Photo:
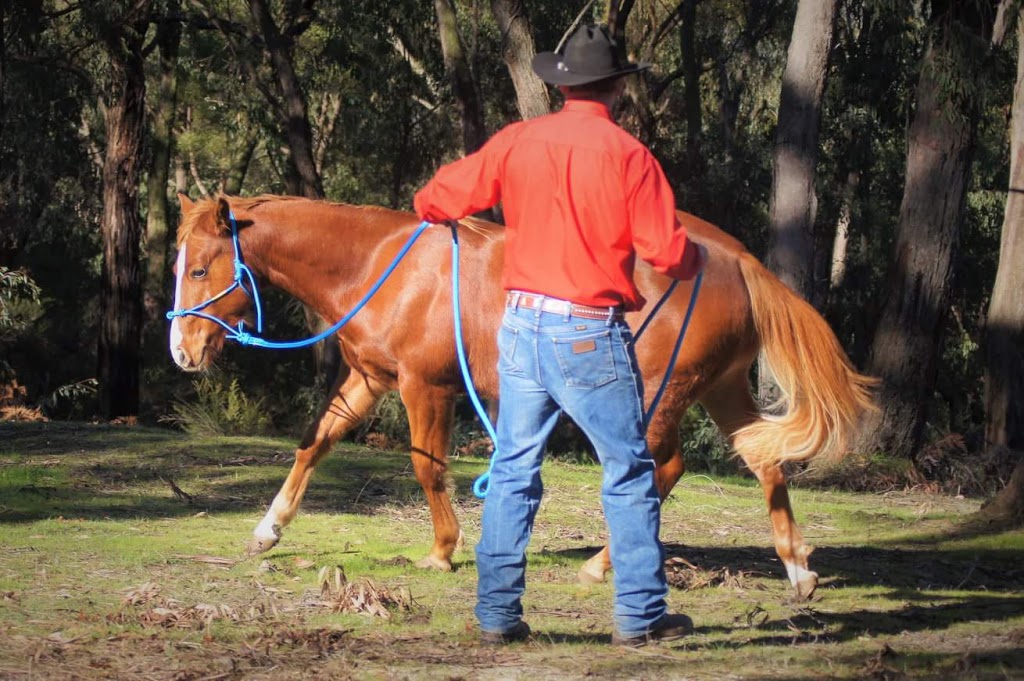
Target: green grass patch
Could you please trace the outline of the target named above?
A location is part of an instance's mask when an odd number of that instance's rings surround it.
[[[294,441],[277,438],[194,436],[164,430],[69,423],[0,424],[0,637],[0,678],[268,678],[780,678],[926,678],[1005,679],[1024,675],[1023,531],[971,531],[963,521],[979,506],[979,500],[909,493],[863,494],[806,488],[790,490],[796,515],[806,538],[817,547],[810,560],[823,579],[814,601],[795,602],[774,551],[761,489],[750,478],[687,475],[664,506],[662,536],[668,555],[691,563],[704,579],[670,590],[670,607],[693,616],[698,631],[685,641],[635,652],[610,647],[612,586],[578,586],[575,572],[608,538],[600,507],[600,468],[552,460],[544,464],[545,493],[531,544],[525,613],[537,636],[529,643],[496,650],[477,645],[473,613],[476,583],[472,546],[479,534],[481,503],[470,492],[472,480],[487,468],[482,458],[452,460],[453,500],[467,540],[450,574],[414,568],[433,543],[430,515],[406,454],[343,444],[324,460],[313,479],[301,511],[276,548],[260,557],[245,557],[244,544],[291,467]],[[388,617],[367,615],[352,606],[351,594],[380,605]],[[331,580],[343,571],[347,592],[338,592]]]

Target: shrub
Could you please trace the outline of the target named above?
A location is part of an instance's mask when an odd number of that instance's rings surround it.
[[[162,422],[170,423],[193,435],[248,435],[265,433],[269,428],[270,420],[263,398],[250,398],[244,394],[235,377],[228,383],[221,377],[207,375],[193,382],[197,400],[193,402],[175,401],[172,405],[173,413],[160,418]]]

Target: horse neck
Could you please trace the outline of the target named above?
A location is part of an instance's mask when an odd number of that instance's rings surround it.
[[[350,306],[366,287],[371,269],[381,245],[404,223],[410,222],[407,216],[396,212],[343,205],[301,201],[290,201],[264,207],[239,217],[253,220],[252,226],[241,231],[240,236],[243,258],[256,275],[289,294],[328,319],[335,317]]]

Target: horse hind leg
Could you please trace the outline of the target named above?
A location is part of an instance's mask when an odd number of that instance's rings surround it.
[[[314,470],[321,459],[329,452],[332,445],[366,416],[373,407],[384,390],[383,386],[372,384],[369,378],[353,370],[343,379],[339,377],[335,384],[316,421],[308,428],[300,446],[296,451],[293,467],[265,516],[257,526],[248,547],[248,554],[253,555],[267,551],[279,542],[283,530],[295,517]]]
[[[411,458],[415,475],[424,491],[430,509],[434,533],[434,543],[428,556],[416,563],[417,567],[445,571],[452,570],[451,557],[462,540],[462,534],[452,506],[448,490],[448,469],[447,456],[454,416],[454,400],[450,390],[410,379],[401,382],[399,390],[409,418],[411,438]]]
[[[768,507],[776,552],[785,567],[789,579],[798,598],[810,598],[818,585],[818,575],[808,568],[808,557],[814,549],[806,544],[793,515],[784,474],[779,466],[758,466],[759,452],[738,450],[738,454],[755,474],[762,488]],[[717,425],[735,447],[734,434],[740,429],[760,419],[757,407],[750,393],[748,381],[745,374],[737,373],[723,380],[702,398],[701,402]]]

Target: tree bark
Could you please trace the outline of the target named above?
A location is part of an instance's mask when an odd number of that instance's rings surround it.
[[[842,286],[846,277],[850,228],[852,220],[853,205],[856,189],[860,181],[860,171],[852,170],[848,172],[843,191],[839,217],[836,225],[829,271],[829,287],[831,291],[838,291]]]
[[[316,167],[312,134],[305,97],[295,70],[292,56],[293,42],[291,37],[283,34],[275,22],[264,0],[249,0],[250,12],[262,36],[277,82],[277,87],[282,100],[283,125],[288,143],[291,161],[298,176],[301,194],[312,199],[324,199],[324,192],[321,179]]]
[[[526,9],[522,0],[492,0],[491,5],[494,16],[502,36],[503,56],[509,71],[517,96],[517,107],[522,119],[525,120],[550,113],[551,105],[547,85],[532,71],[532,61],[536,53]]]
[[[1018,53],[1017,73],[1010,125],[1010,175],[1002,232],[998,267],[986,323],[984,397],[986,423],[985,436],[987,448],[1007,448],[1018,456],[1018,462],[1006,486],[979,514],[986,522],[1019,524],[1024,517],[1024,296],[1024,270],[1020,267],[1024,260],[1024,10],[1017,15]]]
[[[235,147],[235,152],[231,159],[227,174],[224,180],[222,190],[225,194],[237,195],[241,193],[244,182],[251,160],[259,141],[256,131],[250,128],[246,128],[239,143]]]
[[[867,452],[880,451],[910,459],[921,444],[928,395],[935,382],[943,322],[948,309],[954,261],[956,256],[978,118],[976,95],[969,86],[959,93],[949,83],[966,83],[978,77],[965,55],[966,45],[953,42],[965,39],[957,28],[949,28],[955,22],[938,18],[926,53],[917,87],[916,109],[909,132],[905,188],[898,221],[895,255],[885,307],[872,343],[868,373],[881,377],[880,412],[867,423],[856,449]]]
[[[307,102],[294,67],[292,35],[304,30],[293,25],[282,31],[275,22],[264,0],[249,0],[250,12],[262,36],[276,79],[277,88],[283,104],[278,110],[284,118],[280,122],[284,128],[289,151],[290,170],[294,172],[299,194],[311,199],[322,200],[325,196],[322,180],[317,168]],[[332,340],[318,343],[312,348],[320,379],[329,387],[341,368],[341,358],[337,343]],[[322,332],[330,325],[307,306],[305,313],[307,325],[314,334]],[[293,21],[300,19],[298,13],[293,12],[289,15]]]
[[[986,443],[988,447],[1004,446],[1024,452],[1024,293],[1024,174],[1024,15],[1018,19],[1018,55],[1017,74],[1010,125],[1010,177],[1002,231],[998,266],[986,323],[986,352],[985,387]]]
[[[469,64],[458,28],[455,10],[451,0],[434,0],[438,22],[440,39],[445,65],[460,112],[462,125],[464,153],[468,155],[481,147],[486,140],[486,130],[481,100],[476,82]]]
[[[103,241],[103,259],[101,271],[100,324],[98,343],[98,373],[100,409],[106,419],[137,414],[139,405],[140,348],[142,327],[141,226],[138,197],[145,118],[145,101],[146,89],[142,43],[147,23],[142,19],[133,25],[113,27],[106,40],[110,71],[110,86],[105,116],[106,138],[103,171],[103,208],[101,222]]]
[[[837,0],[801,0],[798,5],[783,80],[775,142],[770,213],[771,244],[767,257],[768,266],[793,290],[807,300],[813,300],[814,278],[813,230],[818,200],[814,188],[822,101],[835,25]]]
[[[680,28],[680,44],[684,86],[684,108],[686,124],[687,175],[692,176],[702,171],[704,164],[700,146],[702,127],[702,116],[700,82],[700,74],[701,70],[696,51],[695,38],[696,12],[697,0],[689,0],[683,4]]]
[[[167,20],[158,26],[156,39],[159,51],[159,84],[156,105],[153,112],[150,136],[150,163],[147,185],[146,258],[147,266],[145,286],[146,292],[146,307],[150,322],[162,321],[161,313],[167,308],[167,287],[165,283],[168,273],[167,261],[170,212],[167,192],[170,172],[171,151],[177,95],[177,60],[181,34],[181,23]],[[172,2],[168,12],[176,13],[178,2]]]

